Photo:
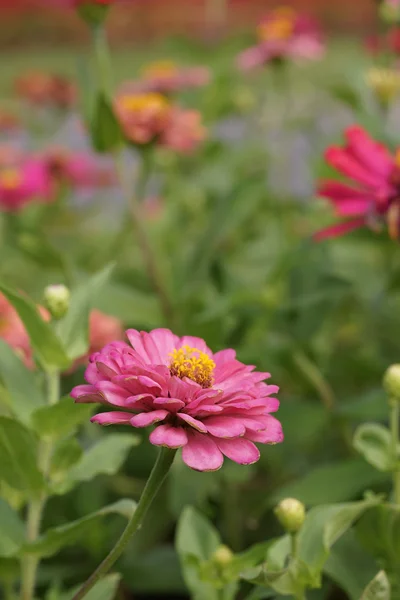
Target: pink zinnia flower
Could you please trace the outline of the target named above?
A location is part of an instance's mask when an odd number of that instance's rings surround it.
[[[9,212],[17,212],[22,209],[25,205],[33,201],[44,202],[49,202],[53,200],[53,188],[51,179],[45,162],[36,158],[24,158],[20,162],[5,164],[0,164],[0,209]]]
[[[164,130],[168,121],[171,108],[169,101],[163,96],[157,93],[139,93],[133,92],[124,86],[116,97],[115,106],[116,114],[120,122],[123,131],[127,139],[133,143],[139,145],[148,144],[157,140],[158,137]]]
[[[253,442],[272,444],[283,441],[281,423],[270,414],[278,409],[279,401],[270,396],[278,391],[278,387],[264,382],[271,375],[255,371],[253,366],[247,366],[237,360],[233,349],[224,350],[214,354],[200,338],[188,336],[180,338],[167,329],[157,329],[147,333],[129,329],[126,333],[130,344],[121,341],[109,344],[93,355],[85,374],[88,384],[75,387],[70,395],[78,402],[100,402],[113,410],[93,416],[92,421],[104,425],[125,424],[137,427],[156,425],[150,435],[150,442],[155,445],[182,449],[182,458],[189,467],[200,471],[217,470],[222,466],[224,456],[240,464],[250,464],[256,462],[261,454]]]
[[[322,35],[317,23],[310,17],[296,13],[293,9],[283,7],[271,11],[260,23],[257,29],[259,39],[259,43],[241,53],[238,57],[238,67],[244,70],[252,69],[266,64],[274,60],[295,60],[300,59],[313,60],[320,59],[324,52]]]
[[[156,92],[164,94],[171,94],[190,88],[201,87],[209,83],[210,79],[210,72],[208,68],[203,66],[189,67],[181,67],[172,61],[166,60],[151,63],[144,68],[141,74],[141,79],[126,85],[128,89],[138,92]]]
[[[39,71],[30,71],[17,78],[15,82],[15,87],[17,94],[25,100],[34,105],[55,107],[64,110],[69,108],[75,104],[77,93],[75,85],[67,78],[63,76]]]
[[[373,229],[379,228],[382,224],[386,222],[391,238],[399,239],[400,215],[400,155],[398,151],[394,157],[384,145],[372,139],[361,127],[354,126],[347,129],[345,134],[347,143],[344,148],[333,146],[326,151],[325,156],[327,162],[350,180],[349,184],[331,180],[322,182],[318,190],[318,195],[329,199],[334,206],[338,215],[347,219],[316,234],[315,238],[319,240],[330,237],[334,237],[361,227],[368,226]]]
[[[202,124],[201,119],[201,114],[196,110],[183,109],[179,107],[174,107],[169,116],[168,123],[160,138],[160,143],[177,152],[184,153],[189,153],[195,150],[199,143],[205,139],[206,135],[206,130]]]
[[[75,188],[94,188],[105,187],[113,185],[116,181],[115,171],[111,165],[99,161],[96,156],[81,152],[73,152],[67,149],[61,148],[52,148],[45,153],[44,157],[50,174],[56,182],[65,182]]]
[[[4,109],[0,108],[0,134],[13,132],[20,128],[20,122],[17,116],[10,112]]]

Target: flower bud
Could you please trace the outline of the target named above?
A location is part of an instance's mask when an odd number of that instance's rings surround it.
[[[90,25],[98,25],[102,24],[106,17],[111,4],[113,3],[113,0],[79,0],[77,7],[78,12],[83,19]]]
[[[400,73],[394,69],[372,68],[368,70],[365,78],[367,84],[371,89],[380,104],[385,107],[391,104],[396,97],[400,92]]]
[[[65,285],[61,284],[55,285],[50,285],[45,289],[44,293],[44,297],[45,303],[53,318],[56,319],[61,319],[67,312],[69,308],[70,302],[70,291]]]
[[[228,546],[224,545],[220,545],[215,551],[212,556],[212,561],[222,567],[228,565],[232,560],[234,556],[233,552],[231,550]]]
[[[384,375],[383,381],[383,385],[386,392],[391,398],[400,399],[400,364],[394,364],[389,367],[386,371]]]
[[[276,516],[283,527],[288,533],[297,533],[303,525],[305,519],[306,513],[304,504],[296,499],[292,498],[286,498],[280,502],[274,511]]]

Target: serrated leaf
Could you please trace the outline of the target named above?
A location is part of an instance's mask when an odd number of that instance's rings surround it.
[[[118,514],[130,520],[134,512],[136,505],[132,500],[124,499],[103,508],[78,520],[66,524],[61,526],[49,529],[34,542],[24,545],[23,550],[24,552],[44,557],[48,557],[54,555],[61,548],[75,544],[79,540],[104,517],[111,514]]]
[[[391,586],[388,578],[385,572],[381,570],[368,585],[365,589],[360,599],[361,600],[391,600]]]
[[[72,484],[76,482],[89,481],[99,475],[112,475],[119,471],[128,454],[129,450],[134,446],[140,443],[140,439],[137,435],[133,434],[110,434],[106,436],[99,441],[83,455],[81,460],[76,466],[72,468],[68,475],[67,482]]]
[[[25,367],[23,363],[9,346],[2,340],[0,340],[0,376],[8,393],[9,404],[11,411],[15,417],[25,425],[29,425],[32,413],[39,408],[45,405],[46,401],[38,385],[35,373]]]
[[[101,294],[102,289],[111,275],[114,265],[109,265],[101,271],[90,278],[82,285],[77,290],[73,291],[70,306],[66,315],[58,324],[57,329],[59,336],[62,341],[71,360],[84,356],[87,352],[89,347],[89,317],[91,305],[96,296]]]
[[[47,370],[64,369],[70,365],[70,361],[59,339],[49,323],[44,321],[40,315],[35,305],[32,301],[21,294],[10,289],[2,284],[0,284],[0,290],[6,297],[14,307],[22,321],[28,333],[31,344],[41,365]]]
[[[5,417],[0,417],[0,480],[4,480],[9,485],[17,490],[30,494],[35,494],[43,488],[44,484],[43,478],[36,465],[36,440],[24,426],[15,420]]]
[[[112,574],[105,577],[98,582],[89,593],[85,596],[86,600],[113,600],[116,596],[121,578],[119,574]],[[79,590],[81,586],[78,586],[66,594],[63,594],[60,600],[73,600],[74,596]]]
[[[14,556],[19,550],[25,540],[25,532],[24,525],[15,511],[2,499],[0,499],[0,557],[5,558]]]
[[[91,130],[91,137],[94,148],[99,152],[107,152],[116,148],[122,143],[122,138],[121,129],[110,102],[103,92],[99,92],[95,104]]]
[[[60,400],[57,404],[41,408],[34,413],[32,417],[32,423],[33,429],[37,432],[40,437],[51,438],[56,439],[65,437],[74,432],[77,427],[82,423],[89,420],[90,416],[93,411],[93,407],[89,405],[79,404],[75,404],[73,400],[68,396]]]
[[[392,470],[395,465],[396,459],[393,455],[391,443],[391,435],[388,429],[382,425],[373,423],[366,423],[361,425],[356,429],[353,440],[354,447],[364,458],[368,462],[380,471],[386,472]]]

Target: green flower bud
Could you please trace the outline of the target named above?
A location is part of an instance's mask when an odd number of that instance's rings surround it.
[[[225,566],[229,564],[232,560],[234,556],[233,552],[231,550],[228,546],[224,545],[220,545],[215,551],[212,556],[212,560],[220,566]]]
[[[70,302],[70,292],[68,288],[62,284],[55,285],[51,285],[47,287],[44,292],[44,298],[46,306],[54,319],[61,319],[67,312],[69,308]]]
[[[305,507],[303,503],[293,498],[286,498],[280,502],[274,511],[276,516],[283,527],[288,533],[297,533],[303,525],[306,515]]]
[[[85,20],[88,25],[101,25],[104,21],[106,19],[108,11],[109,11],[111,2],[106,2],[102,3],[90,0],[81,2],[78,6],[77,11],[84,21]]]
[[[386,392],[391,398],[400,399],[400,364],[394,364],[389,367],[386,371],[383,380],[383,385]]]

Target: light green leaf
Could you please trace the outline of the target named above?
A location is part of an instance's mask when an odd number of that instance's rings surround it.
[[[85,596],[86,600],[113,600],[116,596],[118,590],[120,579],[120,574],[112,574],[105,577],[98,582],[89,593]],[[77,587],[62,596],[59,600],[72,600],[78,591],[81,586],[77,586]]]
[[[133,434],[111,434],[104,437],[85,453],[80,461],[76,466],[72,468],[68,475],[67,481],[73,485],[76,482],[89,481],[100,474],[113,475],[121,469],[122,465],[125,460],[130,449],[141,442],[138,435]]]
[[[0,376],[8,392],[10,408],[15,417],[25,425],[29,425],[31,416],[34,411],[45,404],[45,399],[37,383],[37,378],[34,372],[27,369],[11,348],[2,340],[0,340]]]
[[[355,448],[364,458],[368,462],[380,471],[388,472],[392,470],[395,464],[396,459],[393,455],[391,447],[391,436],[389,430],[381,424],[366,423],[359,426],[356,430],[354,435],[353,444]]]
[[[218,592],[210,583],[202,580],[199,574],[199,568],[201,563],[210,559],[213,553],[221,543],[220,537],[217,531],[202,514],[197,511],[192,507],[187,507],[184,510],[178,523],[177,529],[175,546],[181,562],[184,579],[192,595],[195,600],[218,600]]]
[[[76,404],[69,396],[60,400],[60,402],[54,405],[41,408],[34,413],[32,417],[32,421],[33,427],[40,437],[51,438],[56,439],[64,437],[74,432],[77,427],[82,423],[89,420],[90,416],[93,411],[93,405]]]
[[[129,520],[133,515],[136,505],[132,500],[124,499],[101,509],[78,520],[47,530],[37,541],[27,544],[23,547],[24,552],[45,557],[53,556],[62,547],[73,545],[79,540],[83,538],[91,528],[95,527],[102,518],[111,514],[117,514],[122,516]]]
[[[362,546],[369,552],[384,566],[391,572],[400,572],[400,506],[393,504],[380,504],[365,513],[356,526],[356,534]]]
[[[25,533],[24,526],[17,513],[2,499],[0,499],[0,557],[4,558],[14,556],[25,541]]]
[[[36,465],[36,440],[26,428],[15,420],[5,417],[0,417],[0,480],[4,480],[10,486],[15,489],[26,493],[33,494],[39,491],[43,488],[44,484],[43,478]]]
[[[12,290],[4,285],[0,284],[0,290],[6,297],[17,311],[29,335],[30,341],[40,363],[46,370],[65,369],[71,364],[60,341],[49,323],[45,322],[40,315],[35,305],[32,301],[21,294]]]
[[[81,458],[83,454],[83,450],[78,442],[74,437],[69,439],[61,440],[57,445],[51,458],[50,477],[53,484],[59,484],[63,482],[67,473]],[[61,493],[65,492],[62,485],[60,492]],[[57,492],[58,490],[53,487],[53,491]]]
[[[298,558],[308,566],[315,585],[317,588],[320,582],[321,571],[329,554],[329,550],[333,545],[367,509],[379,503],[380,499],[376,497],[371,498],[360,502],[318,506],[311,509],[308,513],[305,521],[298,538]]]
[[[365,589],[360,599],[361,600],[391,600],[391,586],[388,578],[385,572],[381,570],[368,585]]]
[[[96,296],[101,295],[102,289],[110,277],[114,266],[109,265],[101,271],[90,278],[76,290],[72,294],[71,303],[68,311],[66,315],[58,324],[57,330],[70,358],[75,359],[83,356],[87,353],[89,346],[89,315],[91,306]]]

